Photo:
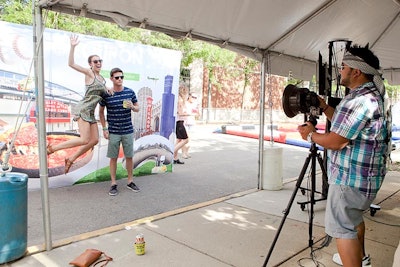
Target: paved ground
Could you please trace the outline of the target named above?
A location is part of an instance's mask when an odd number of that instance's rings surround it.
[[[118,181],[120,193],[117,197],[108,197],[109,182],[51,188],[49,192],[52,235],[52,239],[57,240],[127,222],[196,204],[244,191],[257,188],[258,182],[258,140],[213,133],[214,127],[200,127],[194,136],[191,144],[192,158],[185,160],[185,165],[175,165],[173,173],[144,176],[135,178],[135,182],[141,189],[141,193],[134,193],[126,189],[126,179]],[[28,199],[28,246],[44,243],[43,220],[41,204],[41,190],[29,190]],[[302,166],[308,151],[303,148],[285,146],[283,156],[294,161],[284,163],[283,177],[290,178],[297,176]]]
[[[42,252],[44,243],[40,191],[29,191],[28,230],[28,242],[30,255],[4,266],[67,266],[68,262],[87,248],[96,248],[104,251],[115,260],[107,266],[262,266],[283,220],[283,213],[295,191],[297,178],[308,154],[308,149],[283,145],[283,175],[285,183],[281,191],[257,190],[257,180],[258,140],[212,133],[208,126],[193,136],[192,158],[187,160],[185,165],[176,165],[172,174],[135,178],[142,191],[138,194],[122,189],[126,180],[120,180],[121,192],[117,197],[108,197],[108,182],[50,189],[53,250]],[[330,261],[335,249],[334,241],[327,247],[311,252],[310,239],[316,249],[324,238],[323,222],[325,201],[318,202],[314,207],[314,217],[309,216],[310,205],[303,212],[296,201],[306,201],[309,194],[303,195],[298,190],[294,202],[286,219],[267,266],[337,266]],[[368,211],[365,215],[367,230],[367,250],[371,255],[374,266],[392,267],[393,255],[400,238],[400,173],[391,170],[375,202],[383,208],[372,217]],[[133,244],[136,233],[143,233],[146,241],[146,254],[142,256],[135,255]],[[310,179],[308,171],[301,186],[309,187]],[[319,189],[321,179],[318,173],[317,184]]]

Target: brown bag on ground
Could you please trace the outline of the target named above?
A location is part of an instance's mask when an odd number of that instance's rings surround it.
[[[94,266],[100,263],[105,261],[105,263],[98,267],[103,267],[107,265],[109,261],[112,261],[113,259],[105,254],[105,253],[99,250],[95,249],[86,249],[84,252],[72,261],[69,264],[73,265],[77,267],[88,267],[95,262],[104,254],[105,258],[105,259],[98,261]]]

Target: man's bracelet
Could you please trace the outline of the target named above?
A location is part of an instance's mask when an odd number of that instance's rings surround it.
[[[107,131],[109,129],[107,127],[103,127],[103,131]]]

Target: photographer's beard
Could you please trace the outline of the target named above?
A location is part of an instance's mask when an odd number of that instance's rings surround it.
[[[349,87],[351,84],[351,79],[352,69],[351,71],[346,73],[345,75],[341,74],[340,77],[340,85],[345,86],[343,87],[349,88]]]

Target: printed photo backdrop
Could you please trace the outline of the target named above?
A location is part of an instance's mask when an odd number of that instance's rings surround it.
[[[79,135],[77,124],[71,119],[71,109],[85,94],[84,75],[67,66],[70,46],[70,32],[46,29],[43,35],[45,94],[45,107],[37,107],[35,100],[37,93],[34,83],[32,31],[32,27],[23,25],[0,22],[0,29],[2,33],[0,37],[0,96],[1,100],[0,111],[0,134],[1,164],[7,163],[13,167],[12,171],[28,174],[30,188],[39,187],[39,166],[36,118],[37,109],[45,109],[47,138],[50,143],[59,142]],[[82,66],[88,66],[88,56],[96,54],[103,60],[102,75],[107,79],[107,85],[111,86],[109,71],[116,66],[124,71],[124,85],[134,90],[137,96],[140,107],[139,113],[132,113],[135,131],[134,150],[134,172],[136,176],[172,171],[173,150],[175,135],[175,120],[180,71],[181,52],[149,46],[84,35],[79,35],[80,42],[75,49],[75,62]],[[64,158],[78,148],[73,148],[56,152],[48,157],[49,187],[63,186],[79,183],[109,180],[109,160],[106,156],[107,140],[102,137],[102,131],[99,131],[100,139],[99,144],[77,160],[69,173],[64,175]],[[121,149],[118,170],[118,178],[126,178],[126,173],[123,154]],[[5,156],[9,150],[10,143],[15,133],[17,134],[8,161]]]

